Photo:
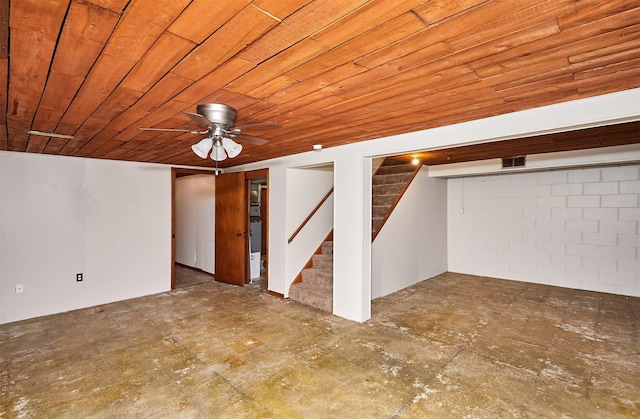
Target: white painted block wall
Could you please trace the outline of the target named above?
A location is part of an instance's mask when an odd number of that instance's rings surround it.
[[[449,271],[633,296],[640,296],[640,207],[640,164],[608,167],[597,167],[457,178],[448,180],[448,227]]]

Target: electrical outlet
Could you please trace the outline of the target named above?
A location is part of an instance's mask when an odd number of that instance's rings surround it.
[[[24,288],[23,284],[17,284],[15,287],[15,293],[23,293],[24,289]]]
[[[82,282],[83,280],[83,273],[77,273],[76,276],[76,281],[78,282]]]

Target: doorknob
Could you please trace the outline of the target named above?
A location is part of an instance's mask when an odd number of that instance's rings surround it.
[[[241,237],[242,235],[243,234],[239,232],[235,235],[238,237]]]

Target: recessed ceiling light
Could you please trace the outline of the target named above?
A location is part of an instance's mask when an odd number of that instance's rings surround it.
[[[313,145],[313,150],[316,151],[321,151],[322,149],[322,145],[320,144],[317,144]]]

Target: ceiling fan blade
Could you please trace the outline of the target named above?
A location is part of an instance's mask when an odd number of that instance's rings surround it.
[[[72,139],[75,137],[71,135],[56,134],[58,133],[48,132],[43,132],[34,130],[30,130],[29,132],[28,130],[28,134],[33,135],[37,135],[50,137],[68,139]]]
[[[204,128],[208,129],[214,126],[208,119],[203,116],[199,114],[183,111],[183,113],[191,118],[196,123]]]
[[[260,145],[267,143],[269,140],[260,137],[243,134],[240,134],[236,135],[231,136],[241,141],[246,142],[251,144]]]
[[[156,128],[139,128],[139,130],[150,131],[162,131],[175,132],[179,132],[195,134],[206,134],[209,132],[207,131],[188,130],[184,129]]]

